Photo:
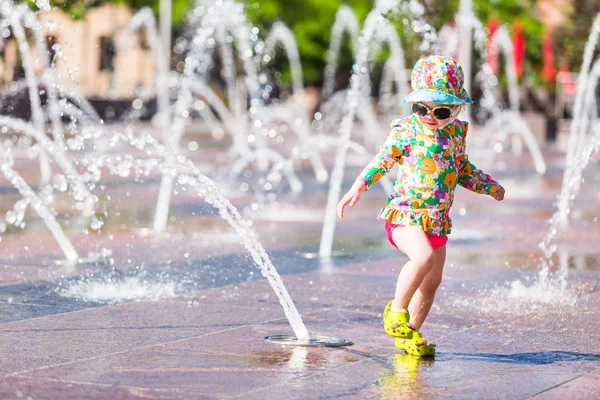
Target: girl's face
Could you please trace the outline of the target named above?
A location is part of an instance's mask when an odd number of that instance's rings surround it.
[[[431,111],[424,117],[422,117],[415,113],[417,119],[424,125],[428,128],[433,129],[440,129],[444,127],[455,120],[457,116],[458,112],[458,105],[445,105],[440,103],[432,102],[419,102],[426,106],[431,110],[437,107],[444,106],[452,109],[452,114],[448,119],[440,120],[436,119]]]

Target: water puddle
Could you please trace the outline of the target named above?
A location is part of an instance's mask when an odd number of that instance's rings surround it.
[[[374,390],[381,399],[420,398],[418,394],[423,388],[428,370],[434,366],[436,359],[426,359],[404,354],[395,354],[391,359],[392,371],[382,376],[375,385]]]

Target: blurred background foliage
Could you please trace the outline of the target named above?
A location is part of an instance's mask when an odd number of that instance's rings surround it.
[[[600,1],[596,0],[572,0],[572,12],[566,20],[566,24],[558,31],[555,34],[556,43],[555,44],[560,62],[566,63],[570,70],[578,71],[583,60],[584,49],[594,21],[600,12]],[[593,59],[594,61],[600,54],[597,45]]]
[[[329,0],[325,3],[321,0],[262,0],[258,1],[246,0],[249,19],[263,29],[267,29],[276,21],[282,21],[288,25],[295,35],[302,59],[306,82],[310,84],[321,84],[330,37],[330,33],[338,8],[343,4],[350,6],[362,23],[374,5],[374,0]],[[543,26],[534,13],[535,0],[474,0],[475,12],[485,27],[490,17],[495,17],[507,26],[510,32],[516,19],[523,23],[527,45],[526,60],[533,75],[534,66],[541,66],[541,45]],[[458,11],[461,0],[422,0],[425,11],[425,18],[438,32],[444,24],[449,22]],[[406,65],[409,69],[422,54],[417,50],[422,39],[420,35],[413,32],[402,23],[403,15],[394,15],[392,19],[400,35],[406,58]],[[340,67],[344,70],[349,70],[352,64],[351,53],[347,42],[345,50],[340,60]],[[480,59],[476,55],[473,59]]]
[[[484,27],[491,18],[496,18],[511,31],[516,20],[523,25],[526,47],[524,78],[528,84],[535,86],[545,84],[541,78],[542,62],[542,36],[547,29],[553,32],[555,60],[558,69],[564,65],[575,71],[579,69],[585,45],[593,20],[600,10],[600,0],[473,0],[475,11]],[[293,32],[297,40],[307,85],[320,85],[322,81],[331,29],[339,6],[345,4],[353,9],[362,25],[368,13],[374,6],[375,0],[237,0],[244,2],[249,20],[265,33],[275,21],[283,21]],[[159,0],[51,0],[50,4],[59,8],[76,19],[83,18],[88,10],[108,3],[125,5],[135,10],[149,6],[158,15]],[[460,0],[422,0],[426,19],[437,31],[458,12]],[[406,58],[406,64],[409,68],[421,55],[418,49],[421,37],[405,27],[402,15],[395,15],[392,19],[400,35]],[[174,31],[180,33],[185,31],[186,14],[194,7],[196,0],[172,0]],[[559,27],[549,26],[539,13],[540,2],[564,9],[564,23]],[[349,70],[352,64],[352,56],[347,39],[340,60],[340,70]],[[289,72],[285,65],[284,57],[277,57],[272,68],[284,71],[281,79],[289,78]],[[28,3],[35,9],[36,0],[19,0]]]

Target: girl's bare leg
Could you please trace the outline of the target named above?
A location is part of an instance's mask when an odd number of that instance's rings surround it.
[[[435,264],[423,281],[412,298],[408,307],[411,318],[411,326],[418,332],[428,314],[433,303],[436,292],[442,280],[442,275],[446,257],[446,246],[442,246],[434,250]]]
[[[424,280],[436,264],[434,252],[426,235],[420,227],[414,226],[396,227],[392,233],[392,238],[399,249],[408,256],[410,260],[406,263],[400,272],[397,282],[394,301],[392,302],[391,311],[408,311],[410,302],[418,288],[420,287]]]

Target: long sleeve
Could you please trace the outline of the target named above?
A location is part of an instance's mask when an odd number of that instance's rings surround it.
[[[490,176],[483,172],[470,162],[466,153],[466,136],[468,129],[468,123],[464,121],[463,130],[462,141],[458,159],[459,170],[457,183],[467,189],[477,193],[491,195],[502,186]]]
[[[356,180],[363,182],[367,190],[387,173],[388,173],[395,163],[400,162],[408,146],[403,132],[402,125],[399,121],[392,122],[392,129],[386,140],[375,157],[365,168]]]

